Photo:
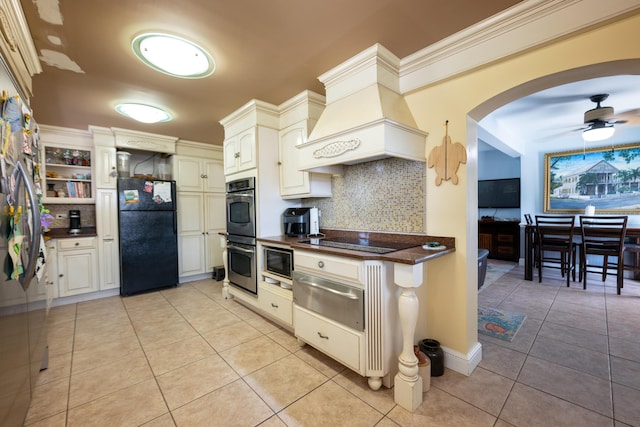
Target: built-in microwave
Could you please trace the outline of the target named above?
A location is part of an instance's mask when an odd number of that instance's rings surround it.
[[[293,264],[293,250],[275,247],[263,246],[264,256],[264,270],[278,276],[290,279],[292,278]]]

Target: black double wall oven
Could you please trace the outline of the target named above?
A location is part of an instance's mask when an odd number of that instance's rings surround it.
[[[234,286],[257,296],[257,282],[256,231],[255,190],[255,178],[251,177],[227,182],[226,189],[227,248],[228,266],[228,280]]]

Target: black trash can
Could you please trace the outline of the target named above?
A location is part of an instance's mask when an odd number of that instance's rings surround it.
[[[431,364],[431,377],[436,377],[444,375],[444,353],[440,345],[439,341],[432,339],[424,339],[419,342],[419,349],[429,357]]]
[[[486,249],[479,249],[478,252],[478,291],[483,285],[485,280],[487,268],[488,259],[489,251]]]
[[[217,266],[213,268],[213,273],[212,278],[217,281],[222,281],[225,277],[225,270],[223,266]]]

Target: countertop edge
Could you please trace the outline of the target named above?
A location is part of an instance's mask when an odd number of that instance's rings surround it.
[[[256,237],[257,242],[289,246],[294,249],[307,250],[333,255],[363,260],[377,260],[411,265],[420,264],[445,255],[455,252],[455,238],[450,237],[423,235],[414,235],[390,234],[394,241],[402,240],[404,236],[411,242],[416,243],[415,247],[384,254],[379,254],[353,250],[323,247],[299,242],[307,239],[304,237],[286,236],[282,235],[278,236]],[[426,250],[422,248],[423,244],[430,241],[437,241],[442,243],[447,248],[440,250]]]

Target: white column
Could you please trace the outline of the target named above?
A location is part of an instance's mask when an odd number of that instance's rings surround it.
[[[223,267],[224,265],[225,275],[223,280],[222,295],[226,300],[231,298],[229,291],[229,282],[228,278],[229,274],[228,268],[227,247],[227,243],[226,236],[222,235],[220,237],[220,241],[222,249]]]
[[[403,340],[402,351],[399,357],[399,371],[396,375],[394,382],[394,401],[400,406],[409,411],[413,412],[422,402],[422,379],[418,374],[418,361],[414,353],[413,347],[419,307],[419,301],[415,293],[414,289],[421,286],[423,278],[423,264],[411,265],[395,263],[394,268],[394,283],[402,289],[398,300],[399,316]]]

